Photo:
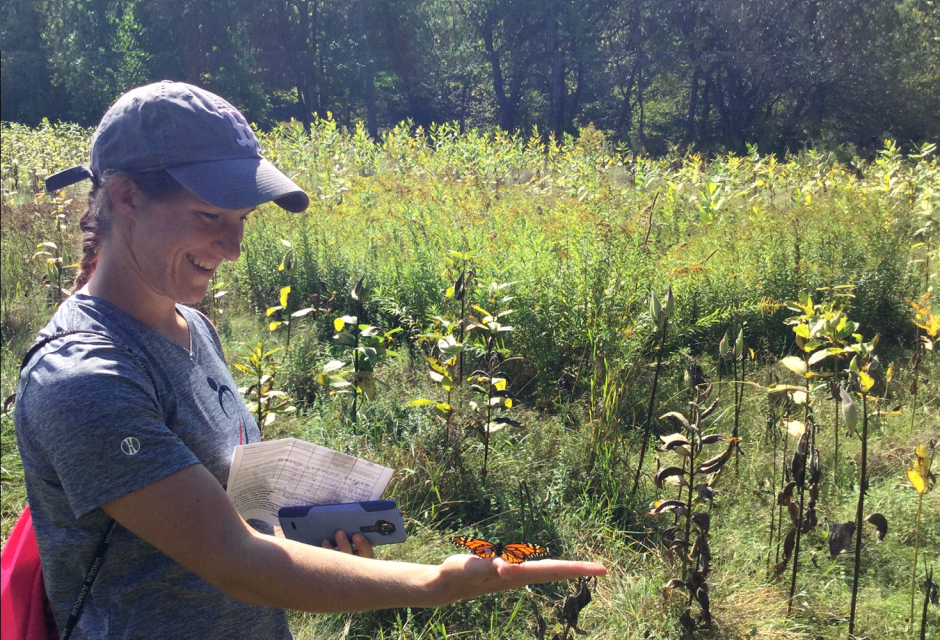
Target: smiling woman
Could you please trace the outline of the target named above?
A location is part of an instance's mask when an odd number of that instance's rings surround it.
[[[22,368],[14,417],[46,589],[57,626],[72,625],[78,637],[291,638],[284,608],[315,612],[342,612],[405,606],[438,606],[459,599],[530,584],[606,573],[601,564],[547,560],[512,565],[505,560],[452,555],[440,566],[376,561],[367,538],[336,533],[336,550],[297,543],[254,530],[241,519],[223,489],[234,446],[260,440],[260,432],[226,366],[215,329],[203,315],[185,305],[200,301],[221,262],[239,258],[245,218],[256,206],[271,201],[291,212],[302,212],[310,201],[304,191],[261,157],[259,142],[239,112],[218,96],[187,84],[164,82],[131,90],[106,113],[92,141],[89,167],[77,167],[48,178],[46,187],[52,191],[90,177],[89,206],[81,221],[84,253],[77,288],[40,333],[42,345]],[[82,586],[83,572],[113,520],[119,523],[80,617],[69,615]]]

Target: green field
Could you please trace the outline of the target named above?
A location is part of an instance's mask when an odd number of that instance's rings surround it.
[[[936,317],[913,308],[937,282],[940,235],[940,162],[931,144],[907,154],[890,141],[871,160],[810,151],[795,155],[634,157],[591,128],[559,142],[437,127],[428,131],[401,126],[375,142],[361,129],[350,132],[321,119],[309,138],[296,122],[260,136],[266,157],[310,191],[313,205],[299,216],[267,205],[250,219],[240,260],[223,266],[201,308],[216,322],[235,376],[262,419],[264,438],[294,436],[359,455],[397,469],[386,496],[399,502],[412,536],[407,543],[378,551],[381,557],[436,563],[455,550],[447,541],[456,534],[545,544],[560,558],[603,561],[610,573],[596,584],[577,624],[593,638],[678,638],[689,595],[685,587],[663,594],[669,579],[683,577],[682,546],[667,548],[662,533],[678,522],[680,539],[686,535],[686,518],[673,512],[648,516],[656,499],[688,499],[688,488],[654,482],[657,471],[684,462],[675,452],[654,450],[676,429],[667,412],[689,413],[697,382],[708,381],[716,408],[702,423],[702,435],[739,433],[739,453],[725,439],[701,452],[692,485],[702,482],[701,461],[729,450],[729,461],[709,481],[714,500],[694,499],[693,512],[710,514],[708,590],[712,623],[695,638],[847,638],[855,549],[830,560],[827,531],[856,517],[863,428],[868,432],[866,515],[881,512],[889,524],[883,542],[864,524],[855,633],[870,639],[919,637],[925,565],[940,565],[940,491],[923,495],[919,543],[914,541],[918,496],[906,474],[919,444],[931,455],[940,435],[940,399]],[[73,278],[85,186],[43,196],[41,178],[85,160],[89,131],[67,126],[2,124],[1,397],[14,393],[19,360]],[[481,598],[443,608],[292,618],[297,638],[523,638],[566,634],[561,605],[574,586],[563,584]],[[788,510],[773,509],[798,438],[801,424],[819,455],[817,524],[801,535],[794,597],[790,603],[793,560],[774,577],[784,546],[778,523]],[[2,531],[4,539],[26,500],[11,414],[4,410],[2,427]],[[835,380],[847,385],[858,412],[857,434],[849,438],[830,391]],[[669,286],[675,303],[663,332],[651,309],[651,292],[663,303]],[[915,543],[920,548],[913,631],[908,622]],[[647,424],[651,433],[636,493],[632,491]],[[927,638],[940,630],[940,607],[929,605]],[[825,323],[825,314],[857,323],[847,333]],[[813,359],[828,347],[844,355]],[[338,330],[337,317],[357,316]]]

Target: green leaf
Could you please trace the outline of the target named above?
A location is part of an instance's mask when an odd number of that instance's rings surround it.
[[[448,418],[449,418],[453,411],[453,407],[449,404],[445,402],[440,402],[435,405],[433,412],[440,417],[446,420]]]
[[[351,296],[353,299],[358,301],[360,299],[360,295],[362,291],[365,276],[362,276],[351,291]]]
[[[356,339],[353,335],[345,331],[341,331],[332,337],[332,338],[340,344],[353,347],[357,346]]]
[[[803,359],[796,356],[787,356],[780,361],[779,363],[791,371],[801,376],[805,375],[807,371],[806,364]]]
[[[323,372],[328,374],[339,370],[346,366],[346,363],[336,360],[332,360],[326,364],[323,368]]]
[[[820,362],[826,358],[831,355],[828,350],[821,350],[814,353],[809,357],[808,362],[809,366],[812,366]]]

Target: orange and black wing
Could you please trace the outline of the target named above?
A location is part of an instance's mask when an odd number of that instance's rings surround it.
[[[476,556],[483,558],[494,558],[497,554],[496,545],[487,541],[480,539],[461,536],[452,539],[453,544],[467,549]]]
[[[500,556],[511,564],[516,564],[531,560],[548,557],[549,552],[547,548],[537,544],[515,543],[503,545]]]

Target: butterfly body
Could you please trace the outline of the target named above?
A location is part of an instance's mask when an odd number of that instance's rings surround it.
[[[500,557],[510,564],[518,564],[526,561],[548,557],[550,551],[545,547],[537,544],[517,543],[504,544],[491,542],[480,539],[461,536],[451,540],[455,545],[465,548],[478,557],[486,559]]]

